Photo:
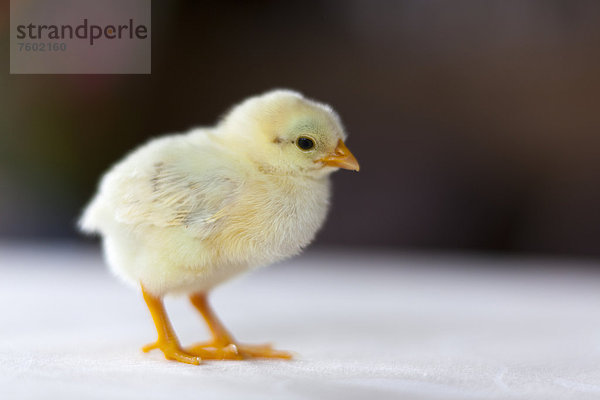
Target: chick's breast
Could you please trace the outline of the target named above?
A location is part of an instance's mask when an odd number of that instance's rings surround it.
[[[297,177],[293,178],[273,175],[265,175],[256,171],[254,175],[244,186],[243,193],[230,209],[222,230],[207,240],[217,248],[225,244],[231,256],[236,257],[240,255],[245,256],[250,265],[267,264],[294,255],[311,242],[325,218],[329,202],[329,179],[314,180]]]
[[[327,178],[316,180],[298,177],[284,177],[263,174],[249,161],[218,144],[209,132],[198,131],[187,135],[172,136],[155,140],[139,148],[115,166],[104,176],[97,194],[84,213],[81,223],[83,230],[101,233],[107,261],[113,272],[136,286],[142,283],[150,291],[156,294],[179,291],[184,292],[205,290],[251,267],[267,264],[295,254],[310,242],[324,220],[328,204],[329,186]]]

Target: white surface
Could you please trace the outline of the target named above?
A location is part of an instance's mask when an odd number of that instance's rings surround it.
[[[306,399],[310,398],[371,399],[600,399],[600,274],[578,263],[446,257],[433,258],[387,254],[309,254],[282,265],[261,270],[217,289],[212,300],[219,315],[242,342],[272,341],[277,347],[298,352],[296,361],[207,362],[197,367],[166,361],[159,352],[144,355],[138,348],[155,339],[154,328],[139,295],[120,284],[103,268],[98,253],[78,249],[2,246],[0,250],[0,398],[113,399],[133,398],[156,399]],[[208,338],[202,322],[183,298],[167,300],[168,311],[184,345]]]

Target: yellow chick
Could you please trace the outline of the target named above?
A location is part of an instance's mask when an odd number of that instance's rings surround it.
[[[208,291],[229,278],[254,268],[272,263],[297,254],[311,242],[326,217],[330,195],[329,175],[339,168],[359,171],[359,164],[343,142],[346,136],[338,116],[329,106],[308,99],[294,91],[276,90],[246,100],[233,108],[216,127],[194,129],[187,133],[167,136],[152,140],[133,151],[109,170],[102,178],[98,190],[81,217],[80,226],[84,232],[101,234],[105,260],[116,275],[141,290],[157,329],[159,339],[142,350],[160,349],[167,359],[198,365],[202,359],[291,358],[289,353],[273,349],[268,345],[245,345],[237,343],[211,310],[207,300]],[[192,303],[206,320],[213,337],[212,341],[185,348],[181,346],[167,317],[162,300],[163,296],[172,293],[188,294]]]

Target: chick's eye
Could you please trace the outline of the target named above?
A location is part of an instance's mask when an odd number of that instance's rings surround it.
[[[297,140],[297,145],[300,149],[304,150],[308,150],[313,149],[315,145],[314,141],[310,138],[306,137],[299,137]]]

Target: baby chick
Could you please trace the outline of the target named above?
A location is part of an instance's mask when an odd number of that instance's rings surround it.
[[[329,106],[308,99],[293,91],[276,90],[246,100],[232,109],[216,127],[194,129],[187,133],[161,137],[141,146],[115,165],[103,176],[96,194],[81,216],[80,227],[84,232],[101,234],[105,260],[116,275],[141,290],[158,332],[158,340],[142,350],[160,349],[168,359],[197,365],[203,359],[240,359],[256,357],[291,358],[289,353],[272,349],[269,345],[239,345],[214,314],[207,301],[207,292],[220,283],[238,274],[297,254],[310,243],[323,223],[328,209],[330,193],[329,175],[339,168],[359,171],[359,164],[343,142],[346,137],[339,118]],[[171,292],[189,294],[191,302],[206,320],[213,337],[211,342],[182,348],[167,317],[161,298]]]

